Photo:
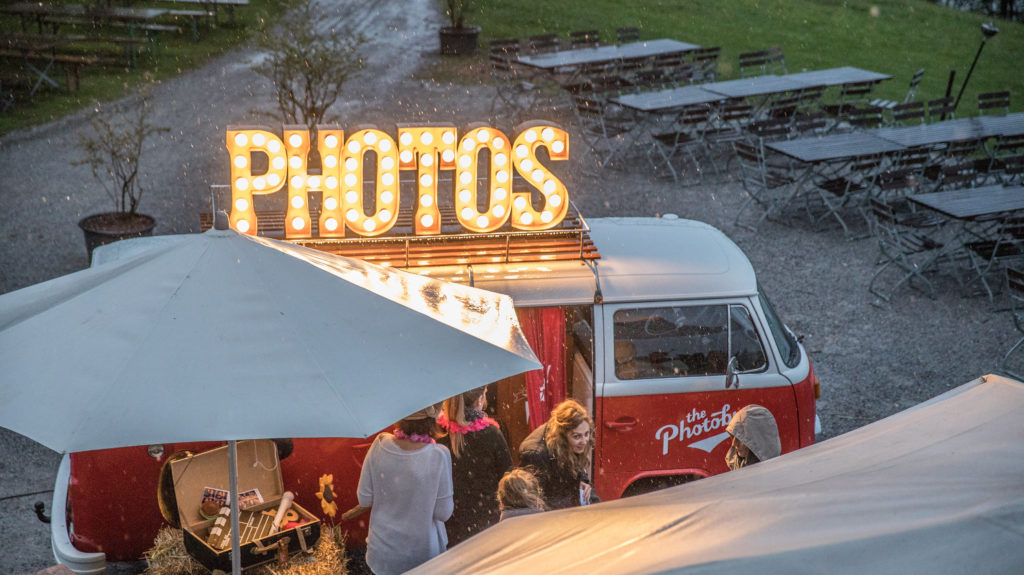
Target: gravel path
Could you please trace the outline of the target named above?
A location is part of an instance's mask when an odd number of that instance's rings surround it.
[[[818,404],[826,438],[845,432],[915,404],[998,368],[1002,354],[1018,337],[1008,313],[994,313],[982,298],[962,298],[954,283],[943,284],[935,301],[904,289],[890,305],[883,305],[866,291],[878,250],[873,240],[847,241],[838,229],[809,230],[799,221],[786,225],[766,221],[756,233],[731,224],[742,197],[736,182],[681,187],[655,178],[644,165],[606,171],[597,177],[574,173],[567,181],[571,195],[585,216],[674,214],[711,223],[729,234],[749,255],[768,293],[791,328],[803,337],[821,378],[823,396]],[[250,70],[260,54],[242,49],[222,57],[203,68],[160,84],[154,94],[156,125],[173,126],[172,131],[148,142],[141,176],[147,187],[141,210],[158,218],[157,234],[198,232],[198,215],[209,203],[208,185],[226,183],[228,173],[222,138],[227,124],[275,124],[265,118],[274,102],[269,84]],[[88,263],[77,220],[108,207],[108,201],[85,167],[69,165],[77,156],[75,133],[87,126],[86,114],[76,114],[60,121],[0,137],[0,294],[83,269]],[[483,86],[455,86],[422,80],[413,74],[437,55],[437,29],[443,20],[433,0],[331,0],[329,4],[339,30],[361,31],[368,39],[366,71],[346,85],[343,99],[333,108],[343,128],[371,122],[392,133],[395,123],[486,121],[493,90]],[[59,457],[31,441],[0,428],[0,563],[0,573],[28,574],[52,564],[47,526],[35,520],[31,503],[48,499]],[[555,111],[553,116],[568,127],[572,119]]]

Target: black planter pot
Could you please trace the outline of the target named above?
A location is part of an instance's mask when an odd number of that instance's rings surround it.
[[[93,250],[97,247],[123,239],[147,236],[151,236],[156,224],[155,219],[150,216],[142,214],[131,214],[119,212],[109,212],[88,216],[79,221],[78,225],[83,231],[88,255],[91,263]]]
[[[480,27],[464,27],[460,28],[452,27],[444,27],[440,29],[440,42],[442,55],[471,55],[475,53],[478,43],[478,38],[480,31]]]

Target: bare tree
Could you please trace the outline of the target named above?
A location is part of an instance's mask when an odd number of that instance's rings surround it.
[[[360,35],[342,34],[322,18],[323,12],[318,0],[299,0],[296,6],[285,15],[272,30],[261,38],[260,45],[268,54],[266,60],[256,67],[255,71],[270,80],[274,85],[280,114],[279,121],[307,125],[314,136],[316,125],[331,120],[326,113],[340,96],[344,82],[364,66],[357,50],[364,41]]]
[[[167,131],[167,128],[154,126],[149,122],[150,106],[148,99],[149,89],[144,89],[139,92],[138,102],[134,104],[97,104],[90,119],[91,131],[79,134],[78,143],[84,154],[83,160],[73,162],[74,165],[89,165],[95,179],[100,182],[114,205],[114,212],[135,216],[144,188],[138,183],[139,162],[145,141],[150,135]]]

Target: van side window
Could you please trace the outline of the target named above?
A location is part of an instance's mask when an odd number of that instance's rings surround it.
[[[787,327],[782,322],[760,284],[758,284],[758,294],[768,327],[779,350],[783,363],[788,367],[793,368],[799,365],[801,357],[800,348],[796,339]]]
[[[737,359],[736,370],[740,372],[749,372],[760,371],[767,368],[767,364],[765,351],[749,311],[742,305],[730,305],[730,312],[731,329],[730,333],[731,341],[731,353]]]
[[[767,365],[764,348],[748,310],[742,305],[710,305],[623,309],[618,310],[613,314],[615,375],[618,380],[651,379],[693,376],[724,375],[730,350],[737,359],[737,370],[747,372],[765,369]]]

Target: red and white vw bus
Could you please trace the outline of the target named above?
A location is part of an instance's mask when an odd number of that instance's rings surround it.
[[[523,329],[546,369],[502,380],[489,388],[492,415],[499,420],[513,450],[560,399],[573,396],[591,409],[597,426],[593,476],[596,491],[604,501],[723,472],[729,441],[725,429],[733,413],[752,402],[768,407],[777,419],[784,453],[813,443],[817,426],[815,402],[819,386],[808,354],[779,317],[757,281],[752,265],[736,244],[718,230],[701,222],[663,217],[589,219],[589,236],[601,257],[590,260],[438,266],[418,269],[421,273],[510,295],[518,308]],[[191,443],[82,452],[65,456],[56,484],[51,531],[55,556],[78,573],[101,573],[105,562],[139,559],[163,523],[156,496],[159,473],[167,458],[180,450],[203,451],[218,443]],[[281,462],[284,483],[304,508],[321,512],[325,478],[330,477],[338,513],[356,504],[355,488],[369,439],[295,439],[293,453]],[[366,520],[340,523],[349,530],[353,545],[365,540]]]
[[[472,126],[460,138],[454,126],[399,125],[398,138],[373,127],[347,135],[339,128],[319,129],[320,172],[306,171],[311,136],[301,128],[286,128],[282,138],[265,129],[228,129],[226,143],[231,158],[231,226],[241,233],[274,235],[320,249],[511,295],[524,333],[544,368],[489,385],[489,411],[501,424],[515,460],[518,445],[563,398],[574,397],[589,409],[597,425],[593,477],[595,490],[604,501],[726,471],[727,425],[734,412],[751,403],[765,406],[776,416],[784,453],[814,443],[818,384],[807,353],[780,319],[758,283],[751,263],[735,243],[711,225],[672,217],[584,219],[576,213],[555,164],[569,159],[568,133],[550,124],[524,123],[512,139],[490,127]],[[78,573],[101,573],[106,561],[136,560],[152,545],[169,505],[157,495],[162,469],[180,451],[205,451],[218,443],[191,443],[133,447],[70,454],[63,459],[55,485],[51,531],[55,557]],[[294,492],[296,502],[331,523],[355,503],[360,466],[372,439],[297,438],[280,468],[285,489]],[[154,236],[102,247],[94,253],[94,266],[124,250],[163,240]],[[365,541],[366,518],[342,523],[353,546]],[[287,188],[285,207],[261,211],[260,196],[273,194]],[[488,186],[487,205],[476,193]]]

